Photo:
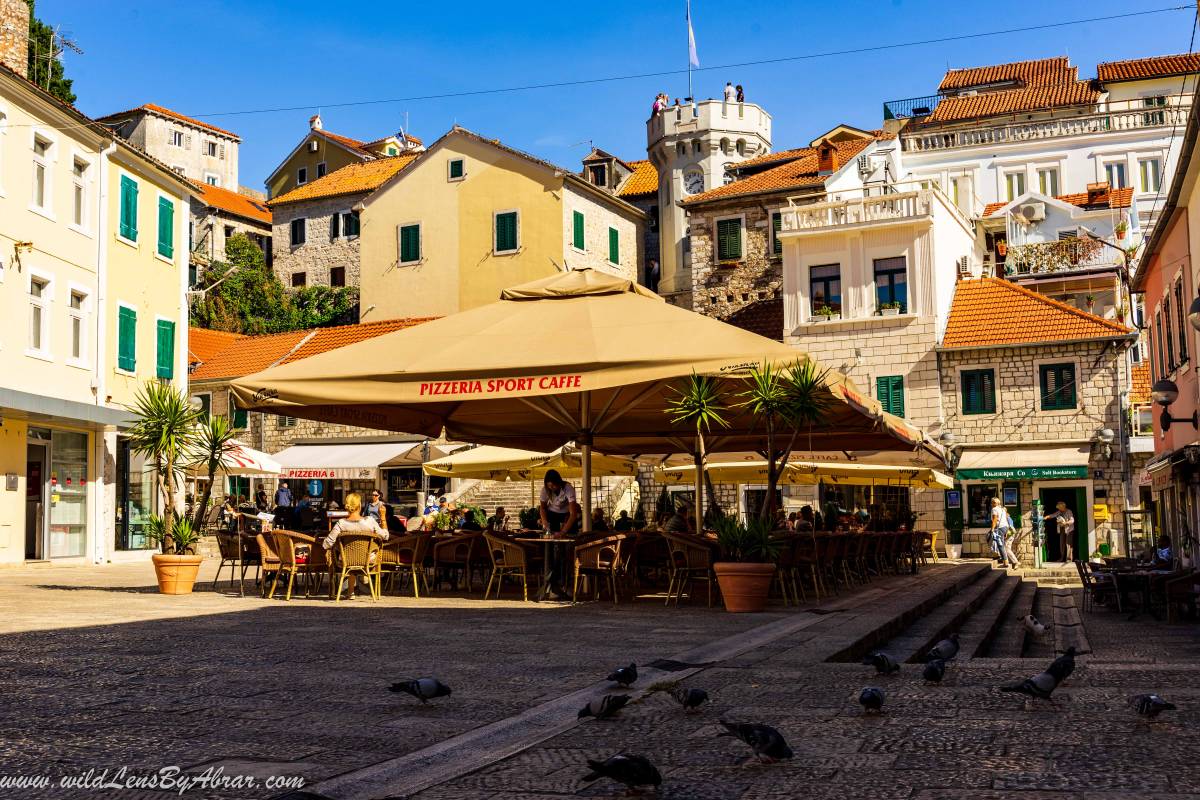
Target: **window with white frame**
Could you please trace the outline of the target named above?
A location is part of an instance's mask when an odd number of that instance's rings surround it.
[[[49,325],[50,279],[31,275],[29,283],[29,327],[28,350],[40,354],[47,354],[49,349]]]
[[[52,186],[50,167],[53,143],[49,140],[39,135],[35,134],[33,142],[33,170],[32,203],[38,208],[49,211],[52,200],[51,196]]]
[[[206,156],[214,158],[218,157],[218,145],[216,141],[205,141],[205,152]]]
[[[1161,110],[1146,112],[1143,116],[1143,124],[1147,126],[1159,126],[1165,124],[1165,112]],[[1150,109],[1160,109],[1165,108],[1167,104],[1167,97],[1162,95],[1143,97],[1143,107]]]
[[[70,337],[69,360],[78,365],[86,364],[88,299],[87,293],[81,290],[73,288],[70,293],[68,313],[70,325]]]
[[[1039,193],[1052,197],[1056,197],[1059,193],[1059,172],[1057,168],[1042,168],[1037,170],[1039,189]]]
[[[1133,426],[1133,436],[1154,436],[1153,413],[1153,408],[1149,405],[1141,405],[1133,408],[1131,413]]]
[[[212,186],[220,186],[220,179],[218,174],[206,172],[204,178],[206,184]]]
[[[1126,172],[1126,166],[1124,162],[1118,161],[1105,163],[1105,171],[1106,179],[1111,189],[1117,189],[1127,187]]]
[[[169,133],[169,145],[182,148],[185,146],[184,133],[178,130],[171,130]]]
[[[1144,193],[1156,193],[1160,191],[1161,185],[1161,160],[1157,158],[1148,158],[1139,161],[1140,186],[1140,191]]]
[[[72,214],[72,224],[78,228],[85,228],[87,224],[87,183],[89,163],[76,157],[73,161],[72,178],[73,183],[72,196],[73,207]]]
[[[297,171],[297,184],[300,185],[306,184],[308,181],[308,172],[307,167],[300,167]]]
[[[1005,174],[1006,197],[1009,202],[1013,201],[1022,195],[1025,191],[1025,176],[1024,172],[1011,172]]]

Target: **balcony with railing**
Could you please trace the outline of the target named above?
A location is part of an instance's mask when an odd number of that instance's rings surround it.
[[[920,190],[869,197],[863,197],[812,204],[797,204],[798,198],[789,198],[789,206],[781,213],[781,233],[809,234],[830,232],[830,230],[904,223],[929,218],[932,212],[932,190]]]
[[[1167,105],[1147,106],[1143,100],[1120,101],[1111,104],[1104,112],[1053,117],[1025,121],[1001,120],[997,118],[981,119],[972,124],[966,123],[912,130],[901,132],[902,150],[910,152],[939,151],[958,148],[993,146],[1039,140],[1153,128],[1185,127],[1191,104],[1191,97],[1172,97]]]
[[[917,118],[925,117],[932,113],[940,101],[944,99],[944,95],[932,95],[922,97],[910,98],[899,100],[888,101],[883,104],[883,116],[885,120]]]
[[[1073,238],[1055,241],[1009,245],[1003,264],[1005,275],[1013,280],[1028,276],[1039,276],[1116,267],[1122,264],[1122,254],[1099,240],[1090,238]]]

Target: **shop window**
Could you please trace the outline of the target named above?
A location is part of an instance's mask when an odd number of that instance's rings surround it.
[[[991,521],[991,502],[993,498],[1000,496],[1000,487],[996,484],[971,484],[966,487],[967,497],[967,511],[968,517],[967,526],[972,527],[990,527]]]

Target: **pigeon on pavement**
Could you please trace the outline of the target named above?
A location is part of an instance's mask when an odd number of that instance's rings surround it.
[[[672,691],[672,695],[683,707],[686,712],[694,710],[709,699],[708,693],[705,690],[697,688],[689,688],[685,689],[678,687]]]
[[[1020,682],[1003,685],[999,687],[1001,691],[1021,693],[1035,699],[1052,700],[1051,696],[1059,683],[1058,677],[1047,671]]]
[[[1032,613],[1023,618],[1024,626],[1028,632],[1036,637],[1040,638],[1045,635],[1049,628],[1037,619]]]
[[[941,683],[946,671],[946,662],[940,659],[933,659],[925,664],[922,676],[926,682]]]
[[[859,697],[859,702],[864,708],[867,713],[881,713],[885,698],[885,693],[881,688],[875,687],[868,687],[863,689]]]
[[[636,680],[638,676],[636,664],[632,663],[626,667],[619,667],[609,674],[606,679],[628,689]]]
[[[927,652],[925,661],[937,660],[948,661],[955,659],[959,651],[959,637],[957,633],[953,633],[948,637],[940,641],[932,648]]]
[[[593,717],[597,719],[605,719],[613,716],[628,703],[630,699],[628,695],[609,695],[591,701],[578,712],[577,718]]]
[[[750,746],[756,758],[764,763],[774,763],[778,761],[792,758],[794,754],[778,730],[768,725],[748,723],[732,723],[721,720],[720,724],[725,727],[726,731],[717,735],[722,736],[734,736]]]
[[[452,695],[452,689],[436,678],[430,677],[424,677],[418,679],[398,682],[391,685],[390,691],[396,693],[406,693],[412,695],[424,703],[431,699]]]
[[[1152,720],[1164,711],[1176,710],[1176,706],[1156,694],[1142,694],[1136,696],[1131,699],[1131,703],[1138,714]]]
[[[1053,675],[1058,683],[1065,681],[1073,672],[1076,666],[1075,661],[1076,648],[1073,646],[1069,646],[1063,655],[1055,659],[1047,669],[1047,672]]]
[[[888,654],[881,651],[874,651],[865,657],[862,663],[866,665],[873,665],[878,674],[888,674],[900,671],[900,665],[893,657]]]
[[[624,785],[633,793],[639,793],[642,786],[659,787],[662,782],[661,775],[655,766],[643,756],[626,753],[620,753],[602,761],[588,759],[587,763],[591,771],[581,779],[588,782],[594,781],[601,777],[607,777]]]

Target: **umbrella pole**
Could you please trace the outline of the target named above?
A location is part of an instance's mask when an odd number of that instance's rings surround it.
[[[581,529],[585,533],[589,533],[592,528],[592,466],[591,462],[592,442],[592,436],[590,414],[590,390],[583,393],[581,408],[581,434],[579,438],[582,466],[583,517]]]

